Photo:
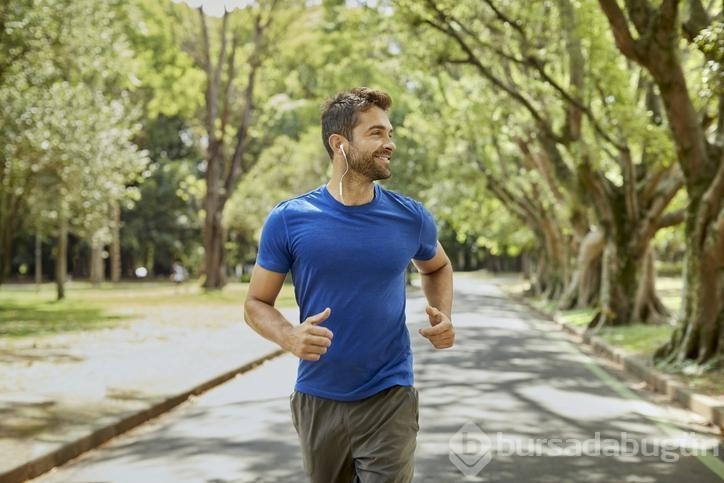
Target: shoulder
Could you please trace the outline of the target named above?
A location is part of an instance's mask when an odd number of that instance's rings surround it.
[[[380,186],[380,193],[383,198],[389,204],[395,205],[401,209],[406,210],[418,215],[426,215],[429,213],[420,201],[416,200],[411,197],[392,190],[385,189]]]
[[[289,213],[310,211],[321,204],[323,198],[322,187],[320,187],[300,195],[280,202],[271,211],[270,216],[284,216]]]

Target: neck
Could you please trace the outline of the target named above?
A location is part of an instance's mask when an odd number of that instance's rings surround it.
[[[344,172],[335,169],[327,185],[327,189],[337,201],[348,206],[353,206],[367,204],[374,200],[374,183],[368,178],[361,176],[357,173],[350,170],[346,175],[342,176]],[[340,189],[340,179],[341,181],[341,192]]]

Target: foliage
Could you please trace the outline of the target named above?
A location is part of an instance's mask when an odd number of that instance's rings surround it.
[[[108,243],[111,203],[135,197],[136,191],[126,185],[137,182],[147,158],[130,140],[136,128],[136,116],[127,91],[132,86],[133,53],[117,21],[121,7],[119,2],[40,0],[36,2],[20,2],[3,12],[3,40],[10,44],[9,55],[0,59],[0,103],[7,107],[2,114],[1,136],[3,171],[0,186],[2,221],[3,240],[12,239],[14,230],[23,228],[53,234],[59,219],[71,220],[70,228],[75,234]],[[0,278],[7,273],[11,241],[2,243]],[[20,218],[21,206],[32,215]],[[32,226],[20,226],[20,219]]]
[[[179,260],[194,273],[198,263],[200,223],[198,214],[202,190],[198,158],[192,145],[185,121],[177,116],[171,118],[161,115],[154,119],[147,119],[141,137],[136,137],[136,142],[148,152],[150,161],[144,182],[139,187],[140,199],[124,207],[122,214],[123,229],[121,233],[126,275],[132,275],[135,268],[143,266],[148,269],[150,276],[169,273],[173,260]]]

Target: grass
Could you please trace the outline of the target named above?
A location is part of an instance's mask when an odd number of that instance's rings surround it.
[[[117,284],[106,283],[95,286],[85,282],[72,281],[66,285],[66,299],[57,302],[54,284],[44,284],[40,286],[17,284],[0,286],[0,337],[21,338],[47,334],[99,329],[116,326],[141,315],[170,307],[241,307],[249,284],[231,283],[219,291],[204,291],[197,282],[191,281],[179,286],[166,282],[124,282]],[[285,284],[277,300],[277,307],[290,307],[295,305],[293,287]]]
[[[103,328],[123,320],[124,316],[107,313],[101,306],[93,305],[78,301],[65,301],[55,302],[42,300],[34,301],[27,298],[21,301],[9,300],[4,297],[0,297],[0,336],[19,337],[26,337],[43,334]]]
[[[647,325],[637,324],[629,326],[603,328],[597,335],[607,342],[611,345],[622,348],[627,352],[631,354],[648,358],[652,357],[655,351],[667,341],[668,341],[673,331],[673,326],[669,325]]]
[[[604,327],[596,334],[611,345],[623,349],[632,354],[647,358],[652,357],[655,351],[669,339],[674,328],[672,325],[666,324],[647,325],[643,324],[635,324],[626,326],[610,327]],[[657,282],[657,292],[663,303],[672,313],[676,313],[679,307],[683,285],[681,278],[675,277],[658,277]],[[558,311],[559,318],[576,327],[585,328],[596,314],[597,309],[591,308]]]
[[[596,314],[596,309],[590,308],[583,308],[581,309],[573,309],[565,311],[561,311],[559,314],[561,319],[573,326],[583,328],[587,327],[590,322]]]

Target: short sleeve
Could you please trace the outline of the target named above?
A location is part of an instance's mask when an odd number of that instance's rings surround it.
[[[288,240],[288,235],[282,207],[278,206],[271,211],[267,218],[262,229],[259,249],[256,262],[263,268],[272,271],[285,274],[290,270],[292,261]]]
[[[428,260],[434,257],[436,253],[437,243],[437,231],[434,219],[430,212],[421,205],[418,204],[421,220],[420,236],[419,237],[418,249],[413,258],[419,260]]]

